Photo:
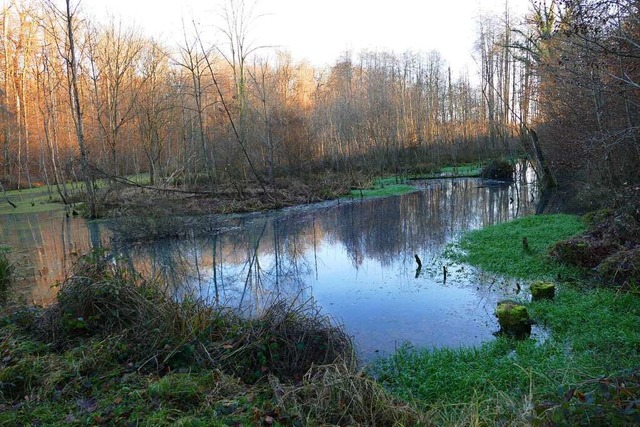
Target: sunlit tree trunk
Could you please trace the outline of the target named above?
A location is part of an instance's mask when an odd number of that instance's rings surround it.
[[[80,163],[89,206],[89,218],[97,218],[97,213],[96,199],[91,177],[92,175],[89,163],[89,158],[85,143],[82,106],[78,86],[78,69],[74,33],[74,23],[75,13],[71,7],[71,0],[65,0],[66,7],[63,16],[66,23],[67,49],[65,59],[69,73],[68,83],[72,115],[74,121],[77,140],[80,152]]]

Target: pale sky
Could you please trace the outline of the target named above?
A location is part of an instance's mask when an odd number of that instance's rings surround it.
[[[356,53],[363,49],[394,52],[438,50],[453,69],[459,71],[466,67],[473,73],[475,68],[471,56],[476,34],[478,17],[485,12],[504,14],[505,0],[396,0],[390,1],[367,0],[257,0],[256,7],[259,16],[249,30],[249,37],[257,45],[267,45],[291,52],[295,60],[308,60],[313,66],[331,66],[346,49]],[[189,24],[194,18],[203,25],[220,23],[218,13],[228,0],[82,0],[83,10],[90,16],[101,19],[109,13],[123,18],[125,22],[132,22],[146,34],[155,36],[171,44],[181,40],[183,18]],[[521,16],[528,8],[529,0],[508,0],[513,16]],[[246,4],[251,4],[252,0],[245,0]]]

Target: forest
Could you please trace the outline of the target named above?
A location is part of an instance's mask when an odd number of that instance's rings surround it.
[[[473,56],[477,70],[455,70],[438,51],[346,50],[327,67],[313,66],[276,47],[265,47],[253,34],[260,17],[249,0],[231,0],[199,21],[183,19],[180,41],[155,39],[117,17],[91,19],[82,0],[5,0],[1,8],[0,97],[0,425],[376,425],[473,426],[638,425],[640,421],[640,4],[639,0],[531,0],[526,15],[513,15],[506,0],[502,14],[477,16]]]
[[[438,52],[345,52],[332,66],[322,70],[292,60],[289,53],[260,47],[251,35],[252,9],[242,1],[231,1],[205,26],[184,22],[183,41],[173,46],[148,37],[114,17],[106,22],[92,22],[82,15],[82,4],[63,6],[50,2],[6,1],[2,11],[1,178],[4,190],[50,185],[63,201],[70,199],[66,183],[149,173],[151,185],[172,185],[215,192],[226,185],[239,189],[252,184],[275,186],[281,177],[304,179],[331,171],[348,180],[363,172],[374,175],[419,173],[445,163],[456,164],[502,156],[518,156],[525,152],[548,165],[551,183],[567,182],[607,195],[637,178],[638,148],[638,5],[631,1],[535,1],[527,17],[498,16],[479,19],[475,52],[480,68],[480,79],[451,70]]]

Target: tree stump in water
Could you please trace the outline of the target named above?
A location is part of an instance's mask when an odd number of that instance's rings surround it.
[[[525,306],[510,300],[504,300],[498,302],[496,313],[499,322],[500,328],[499,334],[503,334],[517,338],[526,338],[531,332],[532,321]]]
[[[530,286],[530,290],[532,295],[532,300],[537,301],[543,299],[553,299],[555,295],[555,286],[553,283],[549,282],[536,281]]]

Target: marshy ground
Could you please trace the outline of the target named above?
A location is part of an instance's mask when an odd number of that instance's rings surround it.
[[[432,350],[403,347],[390,357],[365,367],[355,361],[352,342],[341,327],[311,306],[294,307],[283,303],[276,303],[259,318],[247,319],[189,298],[178,302],[163,292],[163,285],[105,261],[99,252],[85,257],[73,275],[62,284],[56,303],[44,308],[30,306],[5,296],[0,324],[0,425],[448,425],[632,425],[639,421],[640,365],[640,308],[636,266],[626,252],[636,250],[638,210],[627,205],[585,218],[568,215],[531,216],[466,234],[449,252],[452,259],[528,283],[538,279],[551,280],[559,286],[555,299],[532,302],[522,299],[533,319],[549,331],[543,340],[514,340],[504,336],[477,347]],[[626,274],[609,276],[610,269],[585,268],[585,255],[604,254],[594,242],[603,235],[617,248],[596,264],[624,259],[617,270]],[[11,253],[2,252],[2,284],[12,275]]]

